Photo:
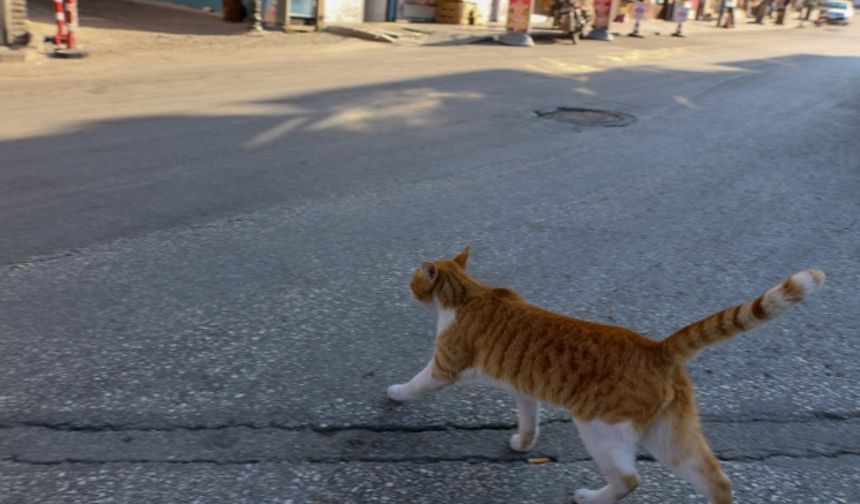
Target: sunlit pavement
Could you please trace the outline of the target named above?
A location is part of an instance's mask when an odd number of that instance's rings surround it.
[[[647,39],[525,49],[494,46],[403,47],[352,41],[323,41],[301,51],[276,44],[204,52],[193,44],[176,53],[143,52],[137,61],[109,53],[77,63],[51,61],[0,69],[0,93],[4,98],[0,143],[0,503],[569,502],[576,488],[603,484],[563,411],[546,409],[543,435],[532,455],[509,452],[505,446],[515,424],[514,401],[499,391],[458,386],[418,403],[395,405],[385,400],[385,386],[406,380],[429,359],[434,321],[408,297],[407,278],[420,261],[445,256],[471,244],[473,274],[488,282],[506,285],[546,308],[635,329],[657,339],[713,311],[753,297],[795,271],[815,265],[829,273],[824,290],[768,327],[707,351],[690,363],[707,435],[733,481],[737,502],[858,502],[860,451],[857,242],[860,37],[856,26]],[[642,486],[626,500],[632,503],[699,503],[705,499],[650,460],[640,461]],[[637,121],[624,127],[587,127],[547,120],[534,113],[561,106],[594,108],[632,115]]]

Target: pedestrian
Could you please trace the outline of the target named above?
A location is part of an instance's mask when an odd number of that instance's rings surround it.
[[[737,0],[725,0],[726,16],[726,22],[723,28],[734,28],[735,20],[735,12],[736,4]]]
[[[761,0],[756,6],[754,10],[755,14],[755,22],[758,24],[763,24],[765,16],[770,17],[772,2],[769,0]]]
[[[806,11],[803,17],[804,22],[810,19],[812,13],[816,6],[816,0],[804,0],[803,5]]]
[[[818,18],[815,20],[814,25],[815,27],[819,27],[827,23],[827,21],[826,10],[822,8],[822,9],[819,10]]]

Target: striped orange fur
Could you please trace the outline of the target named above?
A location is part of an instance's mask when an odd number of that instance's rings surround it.
[[[538,405],[541,401],[569,409],[585,444],[609,483],[599,490],[580,489],[573,497],[578,504],[613,503],[633,491],[639,482],[634,466],[636,448],[639,444],[706,495],[713,504],[732,503],[731,486],[701,433],[692,384],[682,364],[701,349],[766,323],[809,294],[824,282],[824,273],[811,269],[796,274],[752,301],[722,311],[687,326],[662,341],[654,341],[628,329],[591,322],[557,314],[528,303],[511,290],[482,284],[466,272],[469,250],[467,246],[455,259],[423,263],[412,276],[411,289],[416,299],[435,308],[439,318],[433,360],[408,383],[390,386],[387,394],[394,400],[409,400],[467,377],[485,379],[512,390],[518,402],[518,432],[510,439],[511,448],[526,451],[538,440]]]

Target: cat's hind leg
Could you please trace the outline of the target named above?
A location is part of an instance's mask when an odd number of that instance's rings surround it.
[[[397,384],[389,386],[387,390],[388,397],[397,401],[404,401],[416,399],[431,392],[442,388],[450,383],[450,382],[439,379],[433,376],[434,361],[432,361],[408,382],[404,384]]]
[[[645,431],[642,438],[642,446],[660,462],[668,467],[679,477],[687,481],[700,492],[708,497],[710,504],[732,504],[732,488],[729,480],[722,471],[718,460],[712,452],[701,432],[695,413],[691,415],[677,416],[670,410]]]
[[[612,504],[632,492],[639,485],[635,462],[638,434],[630,422],[610,424],[598,420],[582,421],[575,419],[575,423],[583,442],[609,484],[597,490],[580,489],[575,492],[574,501],[578,504]]]
[[[520,452],[525,452],[530,450],[534,447],[539,435],[539,426],[540,404],[537,400],[527,395],[515,393],[517,407],[518,425],[518,432],[512,435],[509,442],[510,449]]]

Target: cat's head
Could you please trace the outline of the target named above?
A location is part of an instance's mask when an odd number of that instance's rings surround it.
[[[412,277],[411,284],[411,290],[416,299],[422,302],[430,302],[436,289],[440,283],[440,279],[455,271],[464,271],[466,268],[470,250],[467,245],[458,255],[451,259],[429,262],[425,262],[417,268]]]

